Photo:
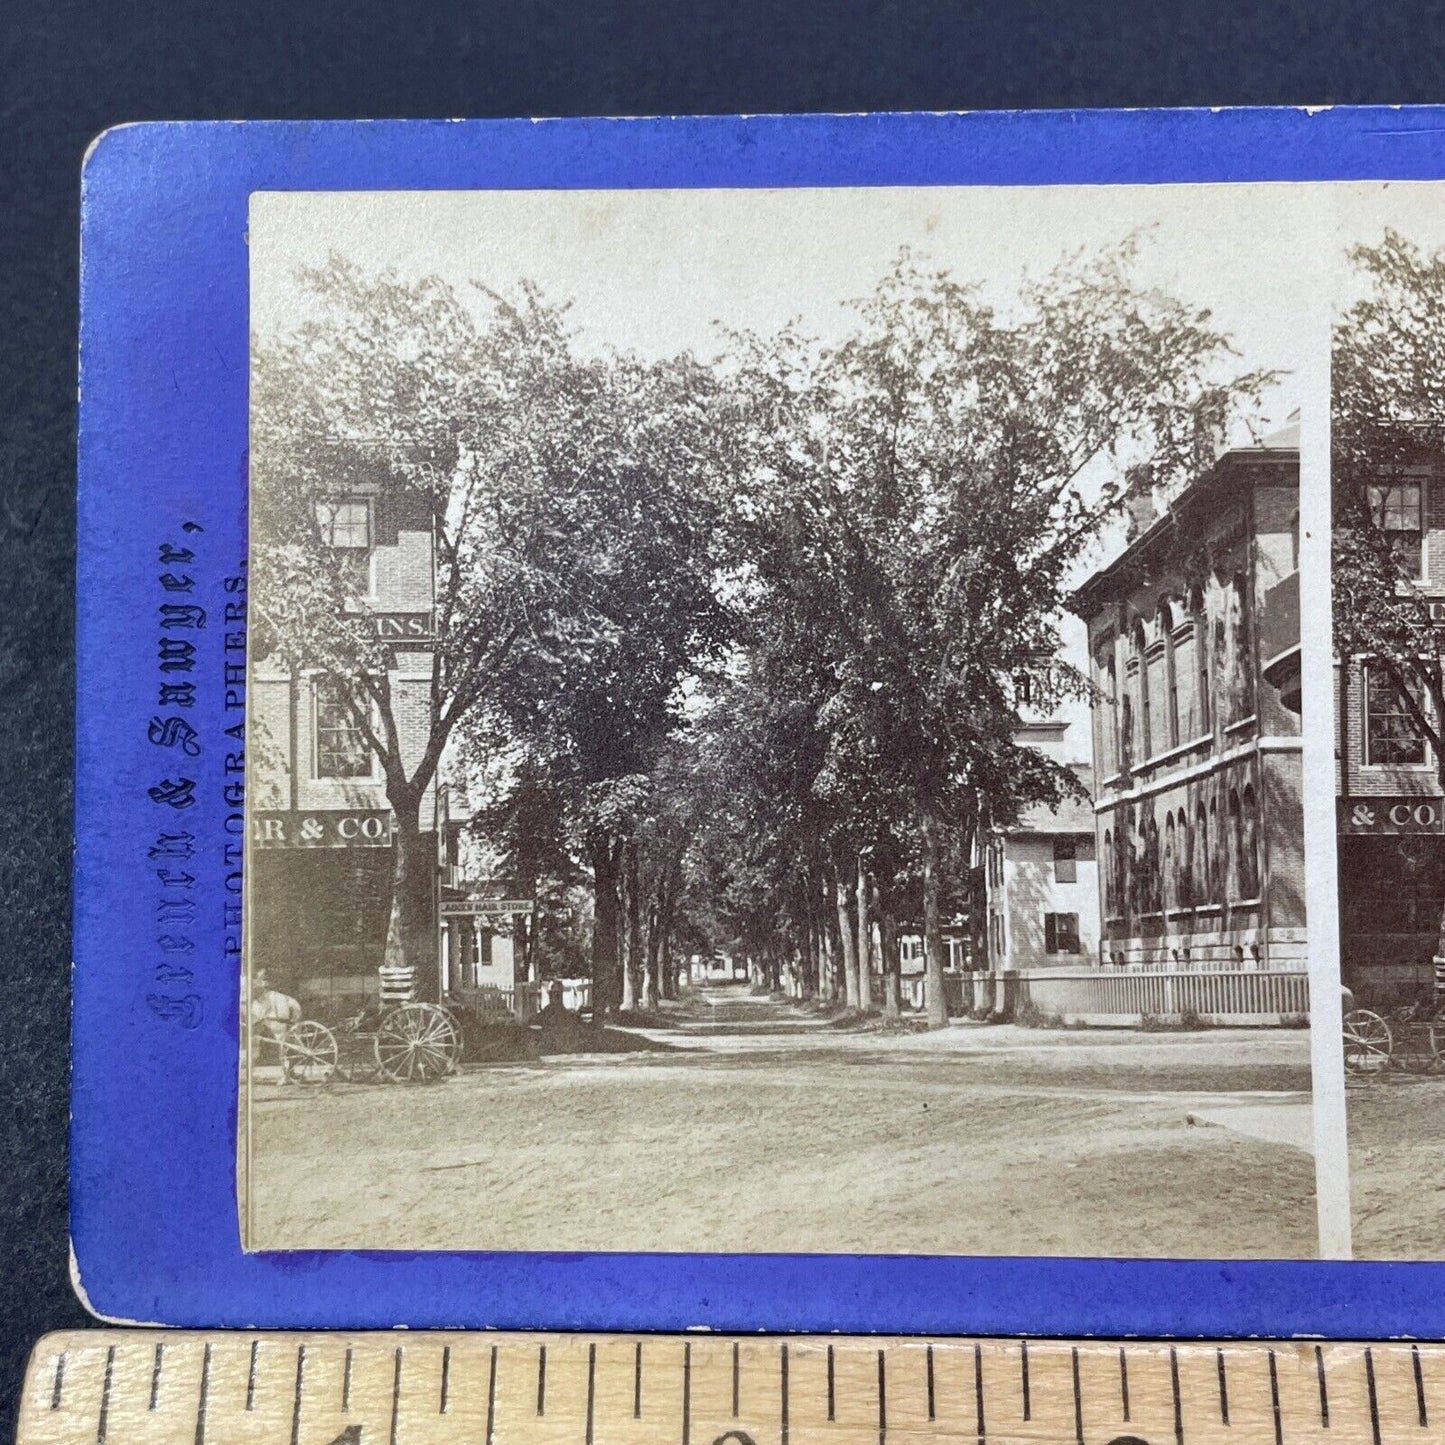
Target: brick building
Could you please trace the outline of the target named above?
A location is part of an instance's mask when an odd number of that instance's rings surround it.
[[[1072,605],[1087,624],[1091,675],[1100,695],[1093,714],[1094,804],[1102,912],[1099,958],[1105,969],[1297,974],[1300,986],[1258,1007],[1243,993],[1232,1003],[1190,1005],[1191,1011],[1228,1017],[1301,1012],[1306,964],[1298,659],[1298,427],[1294,424],[1259,445],[1229,450],[1158,512],[1140,509],[1127,547],[1079,589]]]
[[[1338,817],[1338,861],[1342,977],[1362,1006],[1387,1007],[1429,994],[1434,986],[1433,960],[1445,897],[1445,798],[1434,751],[1415,725],[1386,672],[1366,657],[1336,659],[1335,686]],[[1370,490],[1373,509],[1407,575],[1400,589],[1422,599],[1433,620],[1445,623],[1445,478],[1437,466],[1421,464]]]
[[[292,672],[275,656],[252,657],[249,677],[247,798],[251,848],[247,857],[251,970],[264,970],[271,986],[323,1010],[344,1008],[375,992],[388,924],[394,826],[381,768],[332,682],[317,671]],[[387,645],[388,673],[403,762],[411,769],[421,756],[430,727],[434,582],[432,523],[426,507],[377,485],[360,482],[316,504],[323,537],[355,578],[356,593],[347,610]],[[417,880],[435,918],[437,879]],[[435,819],[435,795],[430,789],[420,808],[424,828]]]

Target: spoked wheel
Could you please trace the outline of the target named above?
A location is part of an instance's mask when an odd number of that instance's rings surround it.
[[[1389,1067],[1393,1046],[1392,1036],[1389,1026],[1381,1016],[1369,1010],[1357,1009],[1346,1014],[1343,1022],[1344,1061],[1347,1072],[1358,1075],[1372,1075],[1384,1072]]]
[[[438,1005],[412,1002],[390,1010],[382,1020],[374,1043],[378,1067],[383,1077],[396,1082],[425,1082],[442,1078],[456,1071],[461,1056],[461,1033],[456,1021],[448,1011]]]
[[[314,1021],[304,1020],[290,1025],[280,1043],[283,1074],[288,1081],[305,1084],[325,1083],[336,1072],[338,1060],[337,1040],[329,1027]]]
[[[1429,1023],[1427,1031],[1427,1040],[1430,1057],[1430,1071],[1436,1073],[1445,1072],[1445,1009],[1441,1009],[1434,1014]]]

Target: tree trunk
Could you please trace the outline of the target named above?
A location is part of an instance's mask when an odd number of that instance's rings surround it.
[[[812,992],[815,998],[825,1001],[828,997],[829,971],[827,914],[818,904],[818,890],[809,879],[806,895],[813,946],[812,969]]]
[[[901,967],[897,923],[891,908],[880,908],[880,939],[884,988],[883,1011],[887,1019],[897,1021],[901,1015]]]
[[[869,884],[863,855],[860,851],[857,862],[856,901],[857,923],[858,993],[858,1007],[865,1013],[872,1012],[874,1005],[872,993],[871,931],[870,927],[868,899]]]
[[[622,917],[622,994],[621,1007],[624,1012],[636,1011],[639,989],[641,956],[639,885],[639,871],[636,841],[628,838],[623,844],[622,894],[624,902]]]
[[[829,923],[829,885],[826,875],[822,878],[822,895],[818,913],[823,954],[823,978],[819,993],[829,1002],[836,1002],[839,996],[838,965],[837,949],[834,944],[833,930]]]
[[[642,972],[642,1006],[645,1011],[655,1009],[662,995],[661,991],[659,934],[666,883],[665,878],[660,877],[654,890],[647,917],[645,957]]]
[[[618,848],[606,831],[599,830],[589,835],[588,848],[593,871],[594,909],[592,940],[592,1005],[594,1017],[601,1018],[615,1012],[619,1000],[618,908]]]
[[[856,940],[853,932],[849,901],[849,887],[840,874],[834,874],[834,899],[843,958],[845,1001],[846,1008],[854,1009],[858,1008],[858,982]]]
[[[435,859],[419,825],[419,796],[407,796],[391,800],[395,820],[392,847],[392,888],[383,961],[390,967],[404,966],[413,970],[415,997],[432,1002],[440,998],[440,972],[439,941],[435,932],[433,911],[435,882]]]
[[[930,1029],[946,1027],[948,1020],[947,1002],[944,991],[943,963],[944,953],[940,914],[940,886],[941,854],[938,822],[932,815],[925,814],[922,821],[923,861],[923,914],[927,1024]]]

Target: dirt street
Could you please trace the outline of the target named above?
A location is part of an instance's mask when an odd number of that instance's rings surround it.
[[[1445,1226],[1445,1079],[1391,1074],[1379,1078],[1350,1082],[1347,1098],[1354,1246],[1356,1259],[1439,1259]]]
[[[529,1064],[481,1067],[434,1086],[327,1085],[318,1089],[258,1084],[254,1114],[253,1244],[259,1248],[522,1249],[549,1251],[760,1251],[1306,1257],[1315,1254],[1313,1160],[1308,1151],[1308,1034],[1304,1031],[1215,1031],[1195,1034],[1055,1033],[962,1023],[936,1035],[841,1032],[784,1006],[712,992],[647,1037],[673,1045],[663,1053],[545,1058]]]

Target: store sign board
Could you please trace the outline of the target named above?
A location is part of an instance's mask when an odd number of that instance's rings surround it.
[[[407,642],[430,643],[435,640],[434,618],[430,612],[368,612],[357,615],[357,620],[376,641],[390,643],[403,643]]]
[[[444,900],[440,906],[441,916],[488,916],[532,913],[535,901],[528,899],[475,899],[471,900]]]
[[[1364,799],[1340,799],[1339,804],[1339,826],[1342,833],[1388,835],[1445,833],[1445,797],[1410,797],[1384,797]]]
[[[311,811],[255,814],[251,821],[251,838],[253,846],[260,849],[388,847],[392,840],[392,814],[386,810],[351,810],[347,811]]]

